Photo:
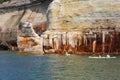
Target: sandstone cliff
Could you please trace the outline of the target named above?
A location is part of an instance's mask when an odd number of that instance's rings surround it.
[[[1,5],[0,3],[0,40],[1,44],[8,45],[6,42],[12,41],[16,41],[17,36],[17,32],[18,26],[20,22],[24,22],[28,21],[33,24],[35,30],[39,35],[44,31],[46,30],[46,24],[47,22],[46,13],[48,6],[51,1],[52,0],[10,0],[10,1],[2,3]]]
[[[48,53],[59,53],[63,54],[65,53],[84,54],[97,53],[101,54],[106,53],[120,53],[120,7],[120,0],[70,0],[53,0],[51,4],[49,5],[48,9],[48,11],[46,6],[48,6],[49,2],[48,0],[43,1],[43,3],[38,3],[39,1],[37,0],[38,2],[34,4],[29,4],[22,6],[17,7],[17,6],[12,10],[8,7],[4,8],[7,10],[5,13],[1,14],[1,19],[0,19],[2,23],[0,24],[2,27],[1,31],[5,32],[5,30],[8,31],[16,29],[17,24],[21,21],[21,22],[25,22],[27,21],[31,22],[34,26],[34,29],[39,33],[41,40],[41,45],[39,45],[41,52]],[[39,32],[39,30],[45,30],[46,22],[48,22],[47,30],[43,33]],[[3,42],[6,38],[5,34],[4,37],[2,34],[3,39],[2,40]],[[30,43],[33,38],[28,37],[30,38]],[[25,46],[29,44],[29,43],[25,43]],[[35,26],[37,26],[42,26],[39,28]],[[47,19],[46,16],[46,11],[47,13]],[[23,38],[26,42],[26,37],[25,39]],[[3,16],[7,16],[8,17],[3,17]],[[23,46],[23,48],[27,48],[25,47]],[[114,44],[117,43],[119,44]]]
[[[51,4],[49,8],[48,9],[49,26],[49,29],[54,29],[61,30],[59,29],[64,30],[64,29],[67,30],[72,30],[77,29],[82,30],[88,28],[96,28],[105,27],[103,28],[112,27],[120,27],[120,0],[54,0]]]
[[[35,55],[39,54],[43,54],[44,53],[43,50],[43,38],[39,36],[39,35],[35,33],[33,29],[33,25],[32,24],[28,22],[26,22],[22,23],[22,26],[18,26],[21,28],[19,28],[19,32],[17,36],[17,42],[19,50],[19,52],[23,52],[21,53],[25,55],[26,52],[26,55],[35,54],[33,55],[37,54]]]
[[[106,53],[119,53],[120,51],[120,42],[119,44],[120,36],[120,0],[53,0],[53,1],[50,5],[47,12],[48,24],[48,30],[42,35],[44,44],[44,48],[46,53],[65,53],[84,54],[97,53],[101,54]],[[117,45],[114,43],[118,43]]]
[[[44,0],[33,0],[35,1],[31,0],[11,0],[11,2],[6,2],[2,4],[0,4],[0,27],[1,27],[3,31],[7,29],[10,29],[17,28],[17,24],[18,26],[19,22],[23,22],[28,21],[32,23],[33,25],[38,26],[42,24],[45,24],[46,20],[47,22],[46,17],[46,11],[48,6],[50,2],[51,1],[46,0],[42,1]]]

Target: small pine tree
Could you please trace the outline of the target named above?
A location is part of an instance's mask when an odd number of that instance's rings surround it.
[[[0,0],[0,3],[3,3],[4,1],[5,0]]]
[[[24,23],[20,22],[18,28],[20,31],[22,28],[23,24]]]
[[[7,2],[8,1],[12,1],[10,0],[0,0],[0,3]]]

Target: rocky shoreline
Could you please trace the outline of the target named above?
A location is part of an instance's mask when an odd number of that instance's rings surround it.
[[[32,54],[52,54],[50,53],[57,54],[107,54],[119,54],[120,52],[120,12],[120,8],[119,10],[120,4],[113,0],[105,0],[107,1],[101,0],[94,1],[92,0],[74,0],[76,1],[70,0],[53,0],[51,4],[49,6],[48,2],[44,2],[45,4],[38,3],[36,7],[32,8],[28,7],[33,5],[28,5],[26,10],[25,7],[20,11],[12,13],[11,18],[10,16],[9,20],[14,20],[14,21],[18,20],[15,24],[6,20],[10,25],[7,24],[7,26],[15,27],[15,30],[17,30],[16,34],[17,45],[20,52],[24,52],[26,54],[30,52],[32,52]],[[23,22],[23,23],[20,28],[19,25],[18,27],[19,22]],[[46,4],[48,6],[48,10],[46,6]],[[101,3],[105,2],[104,3],[104,4]]]

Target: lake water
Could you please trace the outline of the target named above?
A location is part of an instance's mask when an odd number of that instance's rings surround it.
[[[0,51],[0,80],[120,80],[120,58],[118,55],[116,59],[90,59],[89,60],[88,55],[72,55],[68,56],[60,55],[51,55],[33,56],[21,56],[16,52]]]

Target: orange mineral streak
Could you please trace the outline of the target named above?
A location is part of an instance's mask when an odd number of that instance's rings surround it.
[[[22,38],[21,43],[22,44],[21,47],[24,48],[26,47],[27,42],[27,38]]]
[[[40,35],[40,34],[46,30],[47,22],[42,22],[41,24],[35,25],[33,26],[35,27],[33,27],[36,33]]]
[[[46,52],[47,53],[51,53],[53,50],[53,53],[65,54],[67,52],[73,54],[119,54],[120,52],[120,32],[116,32],[112,31],[114,32],[109,32],[104,35],[104,37],[103,39],[102,33],[94,34],[89,34],[83,33],[85,34],[81,33],[75,34],[73,33],[75,32],[67,34],[66,39],[63,39],[64,34],[63,36],[62,31],[61,34],[62,34],[60,38],[59,35],[59,33],[57,37],[60,39],[54,38],[53,37],[52,42],[53,46],[51,46],[49,45],[44,47],[44,49]],[[69,36],[74,35],[72,38]],[[51,39],[48,39],[48,43],[50,40]],[[64,45],[63,42],[66,42]],[[103,44],[103,40],[104,38],[104,42]],[[53,34],[53,32],[50,33]],[[55,34],[56,36],[56,33]],[[43,41],[44,43],[44,40]]]

